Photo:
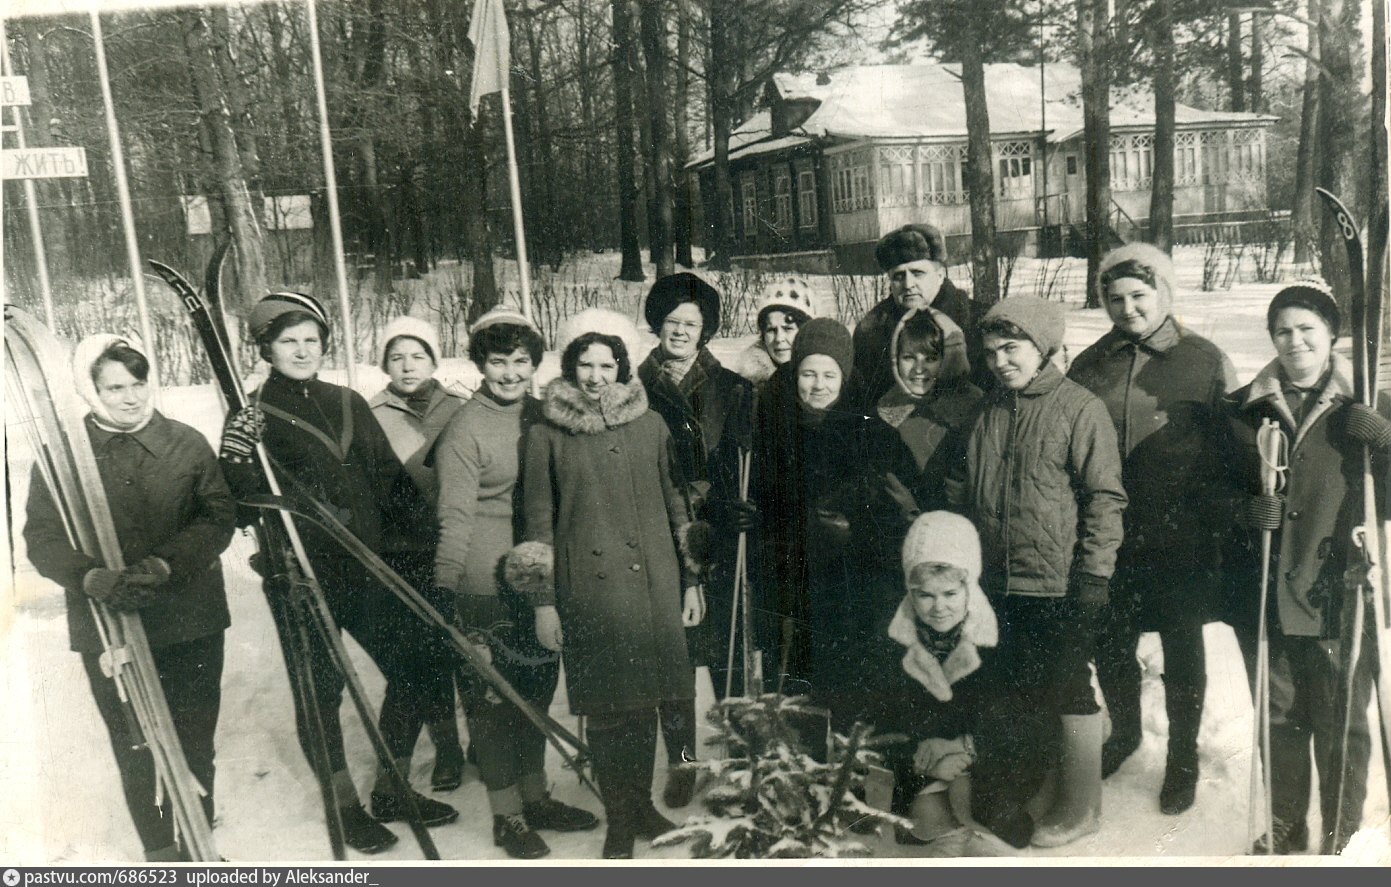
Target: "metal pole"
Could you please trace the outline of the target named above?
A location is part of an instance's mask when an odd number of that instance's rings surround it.
[[[115,113],[99,13],[94,8],[90,14],[98,73],[103,99],[113,167],[121,212],[125,242],[145,350],[156,408],[160,406],[160,391],[155,342],[145,291],[143,271],[126,173],[123,149]]]
[[[1048,145],[1046,103],[1046,81],[1045,72],[1043,0],[1039,0],[1039,27],[1038,31],[1040,82],[1040,101],[1042,162],[1040,166],[1043,197],[1043,226],[1047,228],[1049,219],[1048,168]]]
[[[343,347],[346,360],[346,376],[348,387],[355,387],[355,327],[349,298],[340,212],[338,201],[335,166],[333,157],[316,10],[316,0],[306,0],[307,5],[310,45],[319,120],[319,129],[334,258],[335,276],[345,343]]]
[[[521,311],[528,321],[532,321],[529,269],[525,237],[518,167],[515,154],[513,130],[510,107],[509,89],[505,86],[500,90],[505,139],[507,150],[509,183],[519,276]]]
[[[21,180],[25,198],[31,239],[35,253],[35,268],[42,297],[46,324],[51,331],[57,332],[50,280],[47,267],[46,250],[38,212],[35,187],[32,178]],[[8,76],[13,74],[5,27],[4,19],[0,17],[0,70]],[[14,130],[18,149],[26,148],[21,111],[17,105],[11,108],[14,119]]]

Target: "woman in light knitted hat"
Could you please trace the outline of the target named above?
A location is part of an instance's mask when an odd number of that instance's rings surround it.
[[[369,400],[369,406],[405,469],[432,507],[438,497],[438,479],[427,458],[441,432],[468,399],[465,392],[442,384],[434,378],[441,355],[438,334],[432,325],[415,317],[401,316],[390,320],[381,333],[383,344],[380,364],[389,381],[385,388]],[[462,783],[465,761],[454,710],[452,689],[448,715],[428,722],[426,727],[436,751],[431,783],[435,791],[452,791]],[[435,554],[435,536],[431,534],[414,538],[402,538],[386,560],[414,586],[429,589]]]
[[[913,486],[920,507],[933,508],[945,505],[944,479],[951,459],[958,455],[965,429],[983,394],[971,381],[964,334],[952,319],[932,308],[906,312],[891,339],[891,360],[895,384],[878,402],[877,414],[896,429],[913,454],[919,470]]]
[[[329,322],[323,307],[310,295],[283,291],[266,296],[252,308],[249,327],[270,372],[245,409],[232,413],[224,427],[220,459],[230,487],[241,498],[267,491],[255,450],[260,443],[284,474],[338,514],[343,524],[376,553],[387,556],[433,536],[430,504],[405,470],[365,399],[353,391],[318,379],[329,342]],[[424,724],[452,716],[453,706],[447,678],[455,658],[442,633],[424,624],[402,601],[367,576],[359,564],[328,535],[302,524],[299,533],[337,627],[349,633],[381,669],[387,684],[380,715],[381,732],[400,772],[407,775],[413,750]],[[339,718],[343,679],[324,650],[316,649],[311,660],[331,770],[347,844],[364,853],[379,852],[397,841],[395,835],[379,823],[406,819],[407,809],[385,767],[379,767],[369,815],[361,803],[348,768]],[[457,819],[457,809],[411,790],[425,825],[441,825]],[[306,718],[296,699],[301,742],[310,761],[315,760]],[[433,594],[432,585],[410,576],[439,609],[450,612],[453,601]],[[278,622],[282,633],[295,630]]]
[[[1103,779],[1116,771],[1141,743],[1141,668],[1135,654],[1141,631],[1158,631],[1163,647],[1164,706],[1168,717],[1168,747],[1164,780],[1159,796],[1160,810],[1174,816],[1193,805],[1198,779],[1198,738],[1207,681],[1203,625],[1219,618],[1221,546],[1228,529],[1229,502],[1223,492],[1227,428],[1222,399],[1235,385],[1235,368],[1217,346],[1181,325],[1173,315],[1174,271],[1168,255],[1151,244],[1133,243],[1111,250],[1102,259],[1097,288],[1114,327],[1074,359],[1068,376],[1101,399],[1115,426],[1123,464],[1123,480],[1129,499],[1107,617],[1098,637],[1097,672],[1113,729],[1103,748]]]
[[[996,855],[1004,850],[987,825],[1014,846],[1026,846],[1033,826],[1022,806],[1027,799],[1017,791],[1022,745],[1015,742],[1019,713],[1002,692],[994,651],[1000,638],[995,613],[979,584],[981,561],[979,539],[970,521],[956,514],[939,510],[918,517],[908,531],[901,553],[905,593],[877,646],[876,668],[866,688],[873,700],[867,715],[880,735],[902,734],[909,740],[885,749],[886,764],[895,772],[893,812],[913,818],[916,828],[898,833],[900,843],[933,845],[928,855]]]
[[[1323,280],[1307,280],[1282,287],[1269,304],[1265,319],[1276,357],[1226,400],[1236,451],[1227,463],[1235,491],[1236,543],[1224,553],[1230,624],[1234,627],[1252,681],[1257,670],[1263,531],[1269,532],[1272,548],[1267,607],[1270,743],[1272,834],[1260,837],[1251,853],[1302,854],[1310,843],[1308,815],[1314,771],[1317,775],[1321,828],[1317,852],[1339,854],[1362,824],[1372,743],[1367,716],[1376,666],[1376,639],[1371,631],[1362,639],[1364,653],[1349,675],[1346,665],[1352,625],[1347,573],[1359,574],[1363,560],[1353,541],[1354,528],[1364,523],[1364,458],[1370,454],[1372,477],[1384,479],[1391,468],[1391,398],[1380,398],[1375,408],[1364,405],[1355,388],[1353,366],[1332,348],[1341,332],[1339,306]],[[1274,496],[1262,492],[1257,432],[1265,421],[1276,423],[1287,444],[1285,481]],[[1378,503],[1378,518],[1385,520],[1385,505]]]
[[[794,275],[777,277],[765,287],[757,305],[756,324],[758,339],[741,352],[736,363],[737,372],[759,387],[772,377],[776,370],[790,361],[793,342],[800,327],[816,315],[811,298],[810,285],[804,277]]]
[[[93,603],[140,616],[189,770],[208,793],[203,801],[209,824],[214,818],[214,747],[224,660],[224,632],[230,621],[219,556],[232,540],[237,510],[211,447],[200,432],[155,410],[148,378],[149,362],[134,340],[101,333],[80,342],[73,355],[73,383],[90,408],[85,422],[126,568],[115,571],[74,547],[37,465],[32,472],[24,531],[28,558],[40,574],[64,587],[71,649],[80,654],[95,703],[108,732],[133,823],[148,862],[189,861],[189,857],[174,831],[174,813],[161,798],[154,761],[132,726],[113,679],[104,670],[105,646],[94,617]]]
[[[759,525],[761,578],[754,588],[766,589],[770,599],[759,604],[766,646],[779,651],[776,661],[787,661],[789,677],[810,682],[813,698],[830,708],[837,729],[850,726],[858,711],[863,662],[880,615],[886,620],[890,601],[899,598],[896,576],[901,540],[918,509],[908,488],[917,472],[912,456],[895,431],[880,419],[841,407],[855,359],[850,332],[832,318],[814,318],[801,328],[793,348],[794,389],[761,409],[755,437],[753,494],[760,513],[779,517]]]
[[[501,561],[520,540],[520,468],[529,430],[542,419],[540,402],[530,394],[530,382],[543,357],[544,341],[535,326],[513,307],[498,307],[482,315],[470,329],[469,356],[484,377],[480,387],[445,429],[430,457],[441,481],[438,510],[439,542],[434,565],[435,585],[455,597],[460,628],[474,641],[488,648],[492,663],[524,698],[541,711],[549,708],[558,682],[560,658],[537,643],[532,606],[499,578]],[[597,828],[597,817],[551,798],[545,771],[546,738],[512,704],[499,698],[485,684],[461,687],[474,752],[493,816],[493,841],[513,858],[535,859],[550,852],[537,830],[576,831]]]
[[[575,326],[561,356],[562,375],[547,385],[542,410],[545,420],[528,429],[523,474],[525,540],[506,555],[505,578],[533,606],[536,640],[549,651],[562,652],[571,712],[587,717],[587,737],[608,823],[603,858],[631,858],[636,837],[651,838],[675,827],[651,803],[659,710],[695,699],[694,675],[687,652],[686,631],[703,620],[706,606],[697,579],[704,564],[679,552],[695,534],[666,423],[648,407],[646,391],[636,375],[619,325],[605,315],[602,331]]]
[[[1061,347],[1065,328],[1062,306],[1031,297],[1011,297],[992,306],[980,324],[986,360],[998,381],[969,430],[962,458],[953,465],[946,484],[949,506],[975,521],[984,553],[982,585],[1001,615],[1005,669],[1028,708],[1047,713],[1064,733],[1056,799],[1040,816],[1032,840],[1036,846],[1062,846],[1100,829],[1102,718],[1089,677],[1097,622],[1104,613],[1122,534],[1121,516],[1127,502],[1115,429],[1103,402],[1063,374],[1050,359]]]

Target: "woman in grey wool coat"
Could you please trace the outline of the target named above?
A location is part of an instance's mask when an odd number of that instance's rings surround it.
[[[653,837],[674,827],[651,803],[658,706],[695,698],[684,628],[700,624],[706,607],[692,567],[678,556],[678,540],[685,540],[691,517],[671,455],[671,436],[664,421],[648,408],[646,392],[634,375],[624,338],[591,329],[567,344],[562,353],[562,375],[546,388],[543,411],[547,422],[530,430],[524,471],[525,539],[508,557],[506,578],[534,604],[537,639],[546,648],[563,652],[571,711],[588,717],[588,739],[608,821],[604,858],[631,858],[635,837]],[[632,326],[622,315],[605,312],[606,323]]]

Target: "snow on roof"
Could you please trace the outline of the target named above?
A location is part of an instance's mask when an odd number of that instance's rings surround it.
[[[733,130],[730,147],[730,158],[787,147],[821,136],[853,140],[891,138],[965,138],[967,131],[959,64],[903,65],[848,66],[830,73],[827,83],[820,83],[816,74],[774,74],[773,85],[782,100],[815,99],[820,104],[794,133],[772,139],[770,112],[761,111]],[[1083,127],[1080,71],[1073,65],[1052,62],[1043,68],[1045,102],[1041,104],[1039,67],[1010,64],[985,65],[985,83],[992,134],[1047,133],[1049,141],[1057,143],[1076,137]],[[1153,127],[1153,96],[1146,89],[1112,90],[1111,128]],[[1175,115],[1178,127],[1266,125],[1277,120],[1274,116],[1241,112],[1209,111],[1176,104]],[[704,151],[687,166],[702,166],[712,160],[713,151]]]

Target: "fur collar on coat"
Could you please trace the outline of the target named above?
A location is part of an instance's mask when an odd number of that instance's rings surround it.
[[[771,378],[777,366],[760,341],[756,340],[739,353],[734,370],[742,377],[757,385]]]
[[[906,597],[900,604],[886,632],[890,638],[906,648],[902,664],[905,673],[919,683],[939,701],[946,702],[953,698],[952,685],[978,670],[982,663],[978,646],[994,647],[998,641],[998,629],[993,610],[982,594],[972,594],[970,602],[971,608],[958,644],[942,663],[924,646],[918,636],[916,619],[911,603]],[[980,613],[978,603],[984,603],[984,613]]]
[[[544,415],[553,424],[573,434],[592,435],[627,424],[648,411],[647,393],[640,380],[635,376],[627,383],[613,383],[604,390],[598,403],[591,401],[577,386],[563,378],[558,378],[549,383],[544,394]]]

